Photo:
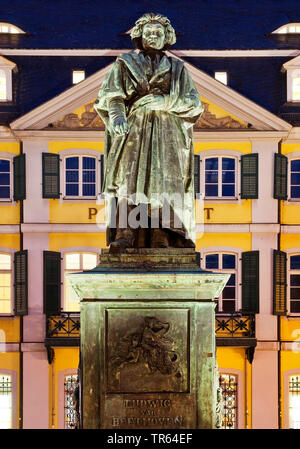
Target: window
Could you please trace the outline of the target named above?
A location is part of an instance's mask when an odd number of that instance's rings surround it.
[[[238,389],[237,376],[232,374],[220,374],[219,384],[222,389],[223,401],[223,414],[222,429],[233,429],[237,428],[237,424],[238,408],[237,406],[238,402]]]
[[[289,427],[292,429],[300,429],[300,374],[298,375],[294,375],[289,377]]]
[[[227,72],[215,72],[215,79],[226,85],[227,85]]]
[[[64,259],[64,273],[72,273],[86,270],[90,270],[94,268],[98,262],[98,254],[94,253],[85,253],[66,253]],[[75,292],[72,288],[69,282],[65,275],[64,280],[64,311],[68,311],[73,312],[79,311],[79,302],[78,297]]]
[[[0,373],[0,429],[10,429],[13,427],[12,422],[12,380],[10,375],[5,375]]]
[[[12,268],[11,255],[2,253],[0,256],[0,314],[11,314],[11,308],[12,286]]]
[[[78,375],[74,374],[65,376],[64,381],[64,428],[69,429],[74,429],[79,428],[78,403],[79,399],[79,388]]]
[[[236,194],[236,159],[229,157],[211,157],[205,159],[205,197],[222,198],[235,198]]]
[[[2,22],[0,22],[0,33],[18,34],[24,34],[24,31],[18,27],[14,25],[8,23]]]
[[[7,89],[6,74],[4,70],[0,70],[0,100],[6,100],[7,98]]]
[[[217,253],[205,254],[205,267],[207,270],[222,271],[228,273],[232,273],[230,277],[218,300],[217,312],[222,312],[231,313],[238,309],[237,304],[237,270],[236,268],[237,264],[236,260],[237,256],[235,254]]]
[[[96,173],[96,157],[80,156],[71,156],[65,158],[65,198],[96,198],[96,182],[97,178]]]
[[[83,70],[74,70],[72,73],[72,78],[73,84],[76,84],[80,82],[85,79],[85,71]]]
[[[0,201],[3,200],[9,200],[11,197],[11,164],[10,160],[2,159],[0,159]]]
[[[290,263],[289,284],[289,295],[290,313],[300,313],[300,254],[298,255],[294,255],[290,256]]]
[[[300,23],[290,23],[285,25],[284,25],[272,32],[272,34],[291,34],[300,33]]]
[[[298,73],[296,76],[292,77],[292,101],[300,101],[300,76]]]
[[[300,198],[300,159],[295,159],[290,161],[290,197],[291,199]]]

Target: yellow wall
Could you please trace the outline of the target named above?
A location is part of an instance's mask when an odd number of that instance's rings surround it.
[[[0,247],[12,249],[17,250],[21,249],[20,248],[20,235],[18,234],[0,234]]]
[[[226,233],[222,234],[222,233],[216,234],[218,233],[205,233],[202,235],[196,234],[196,250],[201,252],[201,248],[217,247],[220,246],[225,247],[227,246],[241,249],[244,251],[251,251],[251,233],[239,233],[241,234]]]
[[[62,249],[70,247],[76,247],[85,246],[99,248],[97,249],[106,247],[106,237],[104,233],[81,233],[83,234],[75,233],[58,233],[56,234],[49,234],[49,247],[50,251],[59,251]]]
[[[10,343],[20,342],[20,318],[18,317],[6,317],[2,316],[1,318],[0,316],[0,335],[1,337],[2,330],[5,334],[5,342]],[[3,341],[0,337],[0,342]]]

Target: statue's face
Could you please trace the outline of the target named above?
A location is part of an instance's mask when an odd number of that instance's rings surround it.
[[[163,26],[159,23],[152,23],[150,22],[143,27],[142,40],[143,47],[145,50],[150,49],[160,50],[164,47],[165,39],[165,31]]]

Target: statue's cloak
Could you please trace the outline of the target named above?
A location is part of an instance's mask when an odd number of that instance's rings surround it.
[[[195,207],[193,174],[194,170],[193,125],[201,115],[203,108],[197,90],[182,61],[164,54],[155,65],[147,55],[131,52],[118,57],[102,84],[94,107],[106,125],[105,154],[104,153],[105,173],[103,187],[107,209],[106,216],[110,218],[111,201],[113,197],[130,199],[131,204],[145,203],[160,208],[167,202],[171,208],[171,224],[163,223],[163,227],[174,230],[195,243]],[[112,131],[109,119],[109,102],[116,98],[123,99],[125,104],[129,133],[123,136],[118,136]],[[164,95],[165,103],[163,110],[154,110],[141,104],[142,98],[150,94],[155,95]],[[108,245],[113,239],[112,224],[108,221]],[[182,225],[182,229],[178,231],[178,220]]]

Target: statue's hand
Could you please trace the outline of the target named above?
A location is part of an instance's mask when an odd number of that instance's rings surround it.
[[[116,117],[113,119],[112,126],[113,130],[116,134],[121,136],[127,134],[129,131],[129,129],[126,118],[124,117]]]
[[[146,107],[147,109],[152,110],[163,110],[165,107],[165,96],[163,95],[158,95],[148,94],[140,100],[139,99],[139,104]]]

